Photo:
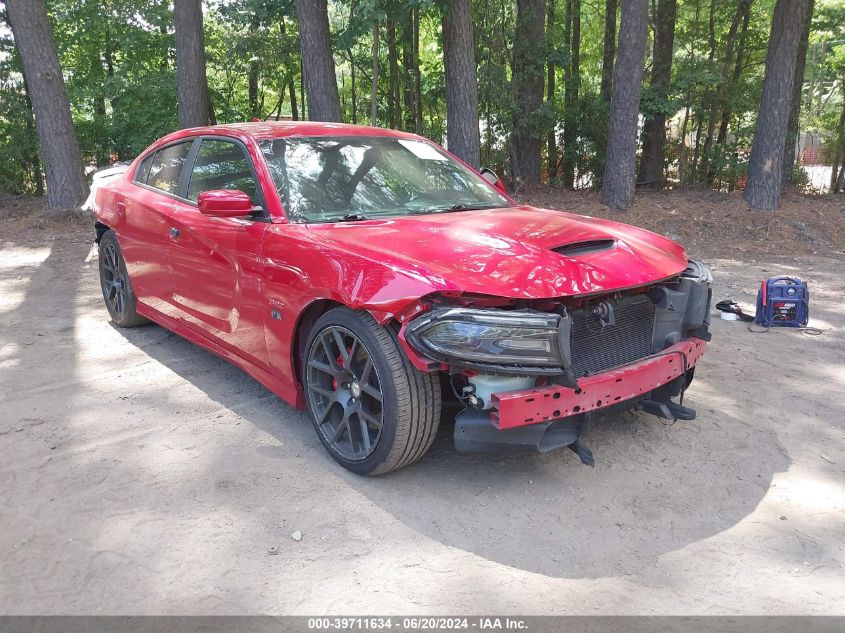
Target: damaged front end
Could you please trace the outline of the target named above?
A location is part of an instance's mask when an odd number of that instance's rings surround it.
[[[490,297],[441,297],[426,304],[422,313],[406,321],[400,334],[412,361],[420,368],[447,371],[456,395],[466,407],[455,419],[455,448],[463,452],[526,449],[542,452],[568,445],[586,463],[593,463],[592,455],[582,442],[591,420],[611,412],[635,408],[668,419],[694,419],[695,411],[682,405],[683,392],[693,378],[695,365],[709,341],[710,271],[704,264],[691,260],[686,270],[672,280],[599,296],[509,302]]]

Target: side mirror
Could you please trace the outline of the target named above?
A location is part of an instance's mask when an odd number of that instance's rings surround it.
[[[502,193],[507,194],[503,183],[499,177],[494,171],[490,169],[485,167],[480,170],[480,175],[487,181],[495,187]]]
[[[202,214],[217,217],[242,217],[250,214],[253,207],[251,199],[247,193],[237,190],[208,190],[200,193],[197,200],[199,210]]]

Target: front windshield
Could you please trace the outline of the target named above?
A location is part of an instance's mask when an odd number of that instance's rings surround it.
[[[433,145],[422,141],[384,137],[347,136],[343,137],[292,137],[262,140],[259,144],[285,209],[289,221],[297,223],[364,219],[413,215],[484,208],[499,208],[508,206],[508,200],[485,182],[482,178],[448,156]]]

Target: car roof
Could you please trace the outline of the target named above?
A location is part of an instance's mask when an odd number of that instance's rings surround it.
[[[251,137],[257,140],[295,136],[376,136],[400,138],[420,138],[414,134],[376,127],[329,122],[299,121],[263,121],[259,122],[232,123],[219,125],[190,128],[177,133],[180,137],[202,135],[213,135],[217,134],[240,137]]]

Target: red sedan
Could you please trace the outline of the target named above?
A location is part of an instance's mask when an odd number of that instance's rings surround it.
[[[125,327],[154,322],[231,361],[294,406],[309,409],[318,437],[335,460],[356,473],[378,475],[416,462],[431,446],[447,404],[458,405],[453,439],[459,451],[571,448],[588,464],[594,459],[582,440],[591,420],[613,410],[637,408],[665,418],[691,419],[695,412],[679,403],[709,338],[710,273],[703,264],[688,260],[681,245],[639,228],[569,213],[531,208],[512,201],[491,171],[476,172],[433,143],[415,135],[381,129],[325,123],[254,123],[183,130],[165,137],[143,152],[124,173],[104,181],[94,196],[102,294],[114,324]]]

